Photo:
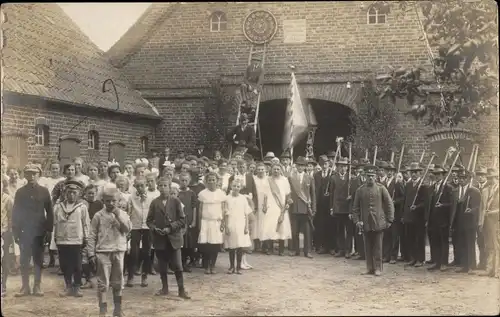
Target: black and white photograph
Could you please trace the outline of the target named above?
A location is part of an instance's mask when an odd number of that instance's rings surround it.
[[[500,315],[499,118],[499,70],[498,5],[492,0],[416,1],[111,2],[3,3],[0,8],[1,154],[1,314],[8,317],[257,316],[399,316]]]

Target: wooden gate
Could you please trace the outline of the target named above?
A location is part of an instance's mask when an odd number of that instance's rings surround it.
[[[2,133],[2,153],[6,155],[8,159],[9,167],[22,168],[28,163],[28,147],[27,136],[21,133],[7,133]]]
[[[121,142],[117,141],[110,141],[109,144],[109,151],[108,160],[111,161],[115,160],[115,161],[119,163],[121,167],[123,167],[125,160],[126,155],[125,152],[125,144]]]
[[[59,139],[60,144],[59,151],[59,157],[60,163],[63,167],[66,164],[71,163],[72,159],[76,157],[80,156],[80,146],[81,140],[74,136],[64,136]]]

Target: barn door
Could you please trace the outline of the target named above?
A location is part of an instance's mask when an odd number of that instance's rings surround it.
[[[27,136],[23,135],[19,133],[4,133],[2,136],[2,152],[8,157],[9,166],[17,168],[23,168],[28,162],[28,147]]]
[[[108,160],[111,161],[115,160],[115,161],[119,163],[121,167],[123,167],[125,160],[126,155],[125,154],[125,144],[121,142],[117,141],[113,141],[109,143],[109,155]]]
[[[59,159],[62,166],[71,162],[73,158],[80,156],[80,144],[81,140],[76,137],[68,136],[60,138]]]

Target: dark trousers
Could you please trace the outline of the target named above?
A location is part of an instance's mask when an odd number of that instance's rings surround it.
[[[377,270],[382,271],[383,267],[382,258],[383,232],[383,231],[368,231],[364,232],[364,236],[365,252],[366,259],[367,271],[372,272]]]
[[[352,221],[349,218],[349,214],[338,214],[334,216],[336,224],[336,242],[338,251],[346,255],[352,252],[354,232],[353,231],[354,229]]]
[[[423,262],[425,261],[425,224],[419,221],[405,224],[406,228],[405,233],[406,234],[405,241],[406,241],[409,255],[412,261]]]
[[[44,243],[44,236],[38,236],[34,237],[22,237],[19,244],[20,254],[20,261],[22,280],[22,288],[29,288],[30,263],[33,259],[34,269],[34,286],[40,286],[41,282],[41,277],[43,261]]]
[[[302,232],[304,236],[304,248],[303,250],[305,255],[309,253],[311,245],[311,227],[309,221],[308,214],[290,214],[291,225],[292,239],[293,250],[296,254],[300,254],[300,248],[299,233]]]
[[[241,269],[241,265],[243,253],[243,249],[242,248],[239,248],[235,249],[229,249],[229,256],[230,264],[230,268],[233,269],[235,268],[235,259],[236,261],[236,267],[237,269]]]
[[[183,275],[182,258],[181,253],[181,249],[174,249],[169,241],[164,249],[160,250],[155,248],[155,252],[158,262],[160,276],[162,283],[162,289],[168,290],[168,280],[167,271],[168,265],[174,271],[179,290],[184,290]]]
[[[331,227],[330,229],[331,221],[331,217],[328,210],[319,210],[314,219],[314,223],[315,229],[313,235],[313,244],[316,249],[322,249],[329,250],[331,246]]]
[[[460,243],[459,232],[458,228],[455,227],[453,230],[451,235],[452,239],[453,251],[453,260],[455,264],[456,265],[460,265],[462,256],[462,251],[460,247]]]
[[[13,238],[11,233],[9,232],[4,232],[3,234],[2,232],[2,237],[4,245],[3,246],[3,256],[1,265],[2,265],[1,283],[2,289],[2,293],[6,290],[6,286],[7,280],[10,270],[10,265],[9,265],[11,260],[10,253],[9,249],[13,242]]]
[[[449,227],[445,225],[446,226],[436,226],[429,230],[429,237],[433,237],[430,239],[431,255],[433,250],[434,250],[432,259],[438,267],[444,265],[448,265],[449,249]]]
[[[383,260],[388,261],[394,257],[392,256],[393,250],[393,238],[394,222],[393,225],[389,228],[384,230],[383,241]]]
[[[392,240],[392,244],[390,256],[390,259],[395,260],[397,260],[398,256],[401,250],[401,254],[403,255],[404,237],[404,226],[401,221],[402,220],[395,220],[392,224],[391,228]]]
[[[355,249],[357,253],[358,251],[359,256],[363,258],[365,257],[365,252],[364,237],[362,231],[356,228],[355,231],[355,238],[354,236],[355,244]]]
[[[195,249],[193,248],[182,248],[181,252],[182,258],[182,262],[183,266],[186,266],[187,264],[187,260],[189,257],[190,261],[195,261]]]
[[[264,251],[268,251],[273,252],[274,248],[274,240],[266,240],[262,242],[262,247]],[[278,240],[279,244],[279,249],[278,249],[280,254],[283,254],[285,249],[285,240]]]
[[[436,234],[432,232],[436,229],[433,228],[431,228],[427,230],[427,240],[429,244],[430,250],[430,261],[434,263],[436,263],[436,242],[435,240]]]
[[[131,247],[130,252],[128,258],[127,268],[128,272],[128,278],[131,279],[135,275],[136,265],[142,261],[142,274],[145,275],[151,272],[151,260],[150,256],[151,244],[151,233],[149,229],[138,229],[136,230],[131,230]],[[139,247],[141,242],[142,240],[142,248]]]
[[[478,265],[480,269],[485,269],[486,267],[487,260],[488,256],[488,251],[486,247],[484,235],[484,231],[477,231],[477,242],[479,253],[479,265]]]
[[[60,268],[63,273],[66,287],[71,287],[73,286],[78,287],[81,285],[82,271],[82,255],[81,251],[82,247],[81,245],[57,245],[59,257]]]
[[[470,270],[475,269],[477,264],[476,261],[476,251],[475,247],[476,243],[476,229],[474,228],[468,229],[462,228],[459,233],[459,241],[460,247],[461,261],[460,266],[465,269]]]
[[[200,246],[202,254],[202,264],[205,269],[213,269],[215,266],[216,261],[221,248],[221,244],[201,244]]]

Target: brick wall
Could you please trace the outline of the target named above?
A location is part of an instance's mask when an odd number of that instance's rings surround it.
[[[91,116],[72,131],[70,136],[75,136],[81,139],[80,148],[80,155],[86,161],[96,161],[100,159],[108,160],[108,142],[113,141],[123,142],[126,146],[125,151],[127,159],[134,160],[139,157],[143,157],[147,154],[141,152],[141,137],[148,136],[151,144],[154,136],[154,122],[122,117],[115,114],[111,116],[94,111],[71,109],[71,112],[47,106],[34,107],[30,106],[7,105],[2,118],[2,141],[5,141],[4,136],[14,133],[19,133],[25,136],[28,144],[28,156],[21,161],[34,161],[45,162],[51,159],[57,159],[58,151],[58,140],[61,135],[66,135],[74,125],[84,118],[89,115]],[[35,118],[45,117],[49,127],[49,146],[42,146],[36,145],[34,140]],[[88,150],[88,137],[89,125],[95,125],[95,129],[99,134],[99,151]]]
[[[190,94],[199,96],[207,88],[209,79],[223,74],[226,78],[241,78],[245,70],[251,44],[244,36],[242,29],[244,18],[253,10],[266,9],[273,13],[278,23],[278,30],[268,48],[265,68],[267,84],[278,83],[273,78],[287,73],[289,64],[295,65],[298,78],[303,77],[306,83],[308,77],[326,78],[325,83],[357,81],[356,75],[382,71],[389,65],[394,66],[429,65],[424,44],[418,39],[421,34],[415,14],[411,12],[398,16],[399,10],[389,13],[385,24],[367,25],[367,2],[281,2],[251,3],[191,3],[181,5],[150,37],[136,54],[132,56],[123,69],[126,76],[142,92],[151,91],[163,97],[151,99],[164,119],[158,138],[159,144],[168,144],[173,147],[193,148],[199,138],[198,121],[203,112],[203,99],[189,100]],[[398,130],[402,139],[411,149],[407,160],[417,160],[423,150],[430,151],[429,138],[425,135],[433,129],[400,114]],[[481,149],[480,162],[487,156],[498,154],[498,114],[484,119],[481,124],[472,121],[466,128],[474,132],[480,132]],[[283,20],[307,19],[307,42],[302,44],[284,44]],[[219,33],[210,32],[210,15],[217,10],[225,12],[228,20],[227,30]],[[180,94],[186,90],[184,100],[168,96]],[[309,85],[320,86],[320,79]],[[198,89],[201,93],[193,93]]]

